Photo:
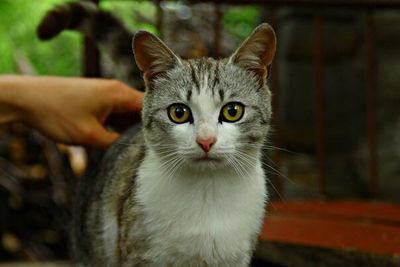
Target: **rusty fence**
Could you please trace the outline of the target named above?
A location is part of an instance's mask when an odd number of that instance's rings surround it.
[[[376,102],[374,62],[374,39],[376,35],[372,13],[377,10],[390,9],[400,9],[400,0],[210,0],[206,1],[190,1],[184,2],[192,4],[203,2],[213,3],[215,7],[213,41],[215,56],[221,55],[221,33],[222,29],[223,5],[259,5],[272,9],[270,21],[275,29],[280,28],[276,16],[276,10],[281,7],[306,7],[313,10],[314,44],[314,84],[315,96],[314,103],[315,125],[315,149],[317,161],[318,187],[318,193],[322,196],[326,196],[326,165],[327,155],[325,138],[326,134],[325,93],[323,81],[324,71],[323,44],[324,20],[320,10],[324,8],[349,8],[365,14],[365,40],[366,44],[365,61],[365,67],[366,121],[365,130],[367,134],[368,144],[369,193],[371,198],[376,197],[379,191],[379,183],[377,149]],[[85,40],[83,72],[84,76],[100,76],[98,52],[90,40]],[[279,96],[278,67],[277,59],[274,64],[271,80],[271,87],[274,97],[272,101],[273,109],[276,119],[278,111],[277,106]],[[154,0],[157,10],[156,26],[161,34],[163,31],[163,10],[161,6],[162,0]],[[279,124],[275,119],[274,124],[275,133],[273,141],[275,146],[281,147],[281,133]],[[278,192],[282,192],[283,183],[281,175],[277,175],[275,179]],[[278,149],[273,157],[275,164],[279,170],[281,158],[280,152]],[[91,0],[97,4],[100,0]]]

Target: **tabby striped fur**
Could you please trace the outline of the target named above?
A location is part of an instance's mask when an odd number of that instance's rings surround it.
[[[261,161],[261,148],[268,132],[271,115],[271,95],[265,81],[275,52],[275,35],[270,25],[262,24],[253,33],[229,59],[217,60],[208,58],[184,60],[175,55],[161,40],[147,32],[136,33],[133,43],[136,62],[143,75],[146,86],[141,128],[131,129],[107,151],[97,174],[82,180],[75,212],[72,237],[75,262],[81,266],[174,266],[241,267],[248,266],[261,227],[267,193]],[[219,121],[222,106],[231,102],[241,102],[245,108],[245,113],[239,121],[232,123]],[[183,103],[192,111],[193,121],[180,124],[173,123],[167,115],[168,107],[175,103]],[[215,136],[216,141],[209,152],[202,151],[196,140]]]

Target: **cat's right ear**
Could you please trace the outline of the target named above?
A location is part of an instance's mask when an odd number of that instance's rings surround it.
[[[251,35],[247,38],[231,57],[229,61],[232,63],[237,64],[247,70],[252,72],[264,80],[269,76],[268,72],[276,51],[276,36],[274,31],[272,27],[267,23],[263,23],[255,29]]]
[[[152,80],[158,75],[163,73],[173,68],[178,64],[180,64],[180,60],[159,38],[152,34],[148,32],[144,31],[139,31],[134,35],[132,42],[132,46],[135,59],[136,63],[139,68],[144,74],[144,79],[146,83]]]

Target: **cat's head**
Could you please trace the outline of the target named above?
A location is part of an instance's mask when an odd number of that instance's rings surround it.
[[[207,58],[183,60],[176,55],[158,38],[150,33],[142,31],[136,34],[132,44],[137,65],[143,73],[146,86],[146,92],[142,117],[146,143],[150,149],[172,164],[205,170],[224,167],[228,166],[234,168],[244,164],[252,164],[259,155],[261,147],[267,135],[271,113],[271,95],[266,83],[269,70],[276,48],[276,38],[273,29],[267,24],[263,24],[257,27],[254,31],[234,53],[230,58],[221,60]]]

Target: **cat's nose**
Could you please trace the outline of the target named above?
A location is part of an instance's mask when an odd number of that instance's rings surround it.
[[[204,139],[202,138],[197,138],[196,141],[200,147],[201,147],[203,151],[207,153],[215,143],[216,142],[216,138],[214,137],[211,137],[207,138]]]

